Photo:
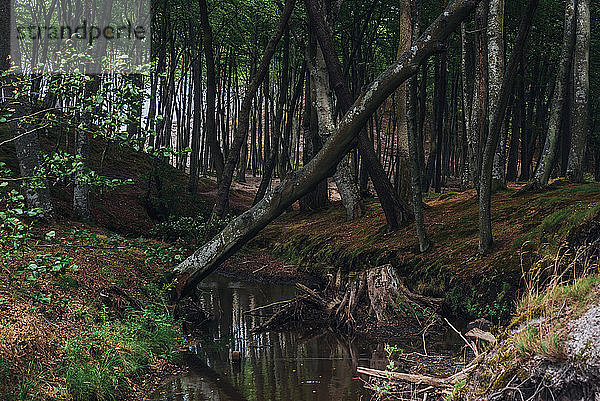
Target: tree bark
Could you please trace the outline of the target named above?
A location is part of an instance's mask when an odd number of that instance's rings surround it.
[[[315,93],[312,89],[312,79],[310,73],[306,73],[305,96],[305,106],[303,120],[303,133],[304,145],[302,154],[304,167],[309,164],[322,148],[322,139],[319,134],[317,113],[313,105],[314,103],[313,98]],[[328,201],[328,192],[327,179],[325,178],[317,183],[308,193],[300,199],[300,209],[303,211],[310,211],[317,210],[325,206]],[[316,41],[311,41],[310,45],[307,49],[308,52],[316,51]],[[310,59],[310,55],[305,58]]]
[[[192,64],[192,70],[193,102],[194,106],[193,113],[192,131],[191,148],[192,148],[190,164],[189,190],[192,195],[197,193],[200,170],[201,144],[201,134],[203,93],[202,74],[202,63],[201,55],[199,54]]]
[[[397,175],[396,179],[397,193],[400,199],[408,199],[411,190],[408,131],[407,120],[407,92],[409,83],[401,85],[396,93],[397,139]],[[399,41],[397,55],[399,58],[411,45],[411,0],[404,0],[400,3],[399,20]]]
[[[567,89],[571,59],[575,42],[575,29],[576,0],[567,0],[566,4],[565,15],[563,40],[561,53],[552,102],[548,128],[545,142],[543,150],[539,160],[532,186],[534,187],[543,188],[547,186],[550,175],[555,164],[557,153],[557,146],[559,138],[559,133],[565,100],[565,96]]]
[[[279,98],[277,106],[277,111],[275,115],[273,138],[273,142],[268,160],[266,161],[262,179],[253,203],[254,205],[263,198],[265,193],[272,178],[274,170],[278,160],[279,140],[281,136],[283,115],[283,108],[287,101],[287,96],[289,81],[289,76],[288,72],[289,64],[289,29],[286,28],[284,40],[284,44],[282,70],[282,74],[279,89]]]
[[[589,132],[589,116],[588,112],[589,92],[589,59],[590,37],[590,15],[589,0],[578,0],[576,24],[576,38],[574,64],[574,92],[572,136],[568,162],[566,178],[573,182],[583,182],[584,176],[584,170],[583,165],[585,153],[585,149]]]
[[[92,216],[90,206],[90,195],[89,186],[81,177],[88,164],[90,152],[90,142],[89,133],[83,130],[77,130],[76,135],[76,155],[80,156],[83,163],[82,167],[76,174],[73,192],[73,214],[76,219],[81,221],[90,222],[92,221]]]
[[[175,288],[177,297],[190,293],[198,282],[212,272],[225,260],[248,241],[296,200],[307,193],[319,182],[327,177],[328,173],[354,145],[357,137],[366,122],[374,112],[400,85],[417,72],[420,65],[431,55],[441,50],[444,41],[472,11],[481,0],[456,0],[450,2],[443,14],[439,16],[407,52],[388,68],[365,89],[341,121],[336,132],[332,135],[319,153],[302,169],[290,174],[287,178],[256,205],[236,218],[226,226],[224,230],[195,252],[174,269],[177,282]]]
[[[18,159],[21,177],[35,177],[38,175],[37,170],[42,165],[41,148],[39,139],[38,130],[34,130],[32,126],[24,122],[29,114],[31,109],[28,105],[17,101],[10,106],[16,110],[11,117],[10,127],[13,137],[15,137],[14,143]],[[29,179],[25,181],[25,195],[27,206],[31,209],[35,209],[39,208],[42,212],[42,217],[49,219],[54,218],[54,212],[46,178],[40,177],[41,185],[30,185]]]
[[[503,32],[504,24],[504,0],[490,0],[488,18],[488,64],[489,98],[489,110],[493,112],[496,108],[500,89],[502,84],[504,69],[504,36]],[[507,139],[506,130],[502,130],[499,145],[494,157],[493,176],[493,180],[503,187],[505,185],[506,175],[506,145]]]
[[[532,23],[539,0],[529,0],[524,11],[515,45],[512,51],[499,94],[496,108],[493,110],[493,114],[483,156],[479,189],[479,252],[484,253],[488,251],[492,245],[491,208],[491,193],[493,160],[500,137],[500,132],[502,128],[508,102],[511,95],[516,74],[525,50],[526,43],[531,29]]]
[[[483,0],[479,5],[476,12],[475,21],[476,33],[475,72],[473,106],[471,118],[471,131],[472,137],[470,141],[473,147],[474,172],[473,173],[473,186],[478,189],[480,176],[482,156],[482,148],[485,143],[487,126],[486,122],[486,118],[488,110],[488,93],[487,54],[487,36],[485,29],[487,22],[487,16],[489,0]]]
[[[90,148],[90,135],[89,131],[93,129],[93,123],[91,113],[87,113],[82,116],[85,130],[77,130],[76,137],[76,155],[80,156],[82,163],[82,168],[76,174],[73,192],[73,214],[76,219],[89,222],[93,220],[90,208],[90,195],[89,186],[80,178],[89,164]],[[91,80],[85,84],[85,96],[88,100],[97,93],[100,87],[100,75],[91,76]]]
[[[477,156],[478,142],[471,125],[472,117],[472,98],[471,93],[472,83],[469,79],[468,73],[469,69],[469,61],[468,59],[470,46],[467,38],[466,27],[466,22],[461,23],[461,73],[462,95],[461,99],[463,108],[463,124],[464,136],[466,140],[466,150],[464,166],[461,179],[461,186],[463,189],[472,188],[475,178],[475,171],[477,167]]]
[[[421,167],[419,161],[419,156],[418,147],[420,146],[419,137],[417,130],[417,117],[416,112],[418,100],[417,89],[417,76],[415,73],[408,81],[406,87],[407,91],[406,95],[406,114],[408,150],[413,211],[415,219],[415,225],[420,252],[426,252],[429,248],[431,244],[424,225],[421,174]],[[418,0],[412,0],[412,34],[411,45],[416,41],[419,31],[419,7]]]
[[[295,0],[287,0],[278,24],[268,43],[263,55],[256,73],[246,91],[241,105],[238,125],[237,130],[229,151],[221,179],[218,185],[217,195],[213,212],[213,217],[223,218],[229,212],[229,195],[233,174],[239,160],[240,152],[243,142],[247,140],[248,129],[252,100],[265,77],[276,47],[283,34],[284,29],[287,24],[295,5]]]
[[[332,100],[328,74],[321,49],[317,48],[314,63],[311,74],[315,101],[313,105],[317,113],[319,124],[319,134],[324,142],[331,135],[335,132],[336,127],[334,121],[334,108]],[[348,153],[339,163],[334,174],[334,179],[346,212],[347,220],[352,220],[362,215],[362,206],[359,192],[350,165],[350,156]]]

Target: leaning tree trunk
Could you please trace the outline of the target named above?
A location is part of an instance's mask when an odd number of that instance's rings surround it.
[[[334,133],[336,128],[333,117],[334,109],[329,84],[329,80],[322,51],[317,47],[314,63],[311,69],[312,80],[315,99],[314,106],[317,112],[319,124],[319,134],[325,142],[327,138]],[[348,153],[340,162],[337,167],[334,175],[334,179],[346,212],[347,220],[352,220],[362,215],[362,206],[358,188],[354,178],[350,163],[350,156]]]
[[[217,235],[202,247],[197,250],[174,269],[177,282],[175,288],[178,296],[190,293],[198,282],[212,272],[225,260],[279,215],[296,200],[307,193],[319,182],[326,178],[330,170],[335,167],[347,152],[353,147],[358,136],[364,125],[375,111],[400,85],[417,72],[419,67],[429,56],[442,49],[441,44],[475,8],[480,0],[455,0],[449,4],[442,15],[438,17],[415,43],[410,51],[406,52],[367,87],[342,119],[335,133],[331,136],[318,154],[303,168],[291,174],[257,204],[233,220]]]
[[[287,0],[286,4],[274,33],[272,35],[264,52],[256,73],[246,91],[240,109],[237,130],[229,151],[222,176],[217,188],[217,195],[213,212],[213,217],[223,218],[229,212],[229,194],[234,171],[239,161],[241,148],[247,137],[252,100],[265,77],[268,72],[268,68],[278,43],[282,36],[286,26],[294,8],[295,0]]]
[[[388,225],[388,230],[393,231],[407,223],[411,217],[410,210],[406,204],[395,196],[394,190],[373,147],[372,143],[364,132],[360,132],[358,138],[358,148],[367,168],[385,214]],[[331,33],[322,18],[317,0],[305,0],[310,22],[318,38],[328,71],[330,80],[342,111],[345,112],[349,110],[352,104],[352,96],[343,77],[341,66],[333,45]]]
[[[583,182],[584,169],[583,165],[585,153],[585,149],[589,132],[589,117],[588,112],[589,90],[589,59],[590,37],[590,17],[589,0],[578,0],[576,23],[576,38],[574,64],[574,95],[572,123],[572,136],[567,169],[566,178],[573,182]]]
[[[532,185],[535,187],[542,188],[547,186],[550,175],[555,164],[557,153],[557,147],[565,98],[568,86],[570,66],[575,40],[575,29],[576,0],[567,0],[566,5],[562,48],[561,53],[552,102],[548,128],[544,147],[537,166],[535,176]]]
[[[535,13],[539,0],[529,0],[524,12],[521,22],[517,38],[505,74],[499,94],[497,104],[493,114],[483,156],[479,188],[479,252],[484,253],[488,251],[492,244],[491,211],[491,193],[493,160],[500,137],[500,132],[502,128],[509,99],[512,93],[515,77],[523,55]]]

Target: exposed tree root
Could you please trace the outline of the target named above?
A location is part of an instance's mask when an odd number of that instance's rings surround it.
[[[361,311],[372,310],[376,316],[378,323],[405,318],[415,320],[423,327],[431,327],[431,322],[440,319],[436,312],[444,299],[428,297],[413,293],[403,284],[390,264],[364,271],[352,277],[343,277],[340,270],[335,278],[331,276],[330,281],[324,290],[320,292],[309,288],[301,284],[296,284],[300,294],[291,302],[285,304],[267,320],[252,331],[256,332],[280,328],[290,323],[305,322],[309,321],[316,325],[327,326],[337,331],[348,332],[354,331]]]

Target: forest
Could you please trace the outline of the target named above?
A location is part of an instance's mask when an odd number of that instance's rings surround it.
[[[600,37],[600,3],[588,0],[51,0],[1,0],[0,13],[0,400],[302,401],[315,400],[600,400]]]

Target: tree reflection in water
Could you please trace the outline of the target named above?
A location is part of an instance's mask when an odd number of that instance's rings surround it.
[[[302,338],[295,332],[249,334],[265,317],[258,312],[250,314],[244,313],[259,306],[278,301],[290,299],[296,294],[294,286],[241,282],[215,275],[201,282],[199,296],[203,308],[214,317],[202,336],[195,339],[190,348],[197,358],[190,362],[190,374],[172,380],[148,399],[158,401],[200,401],[207,400],[230,401],[252,400],[259,401],[292,400],[296,401],[311,400],[359,400],[364,393],[361,381],[355,379],[356,365],[379,367],[386,362],[370,360],[377,345],[369,346],[358,341],[343,340],[331,332],[320,332],[309,338]],[[237,363],[231,361],[231,351],[239,351],[242,359]]]

